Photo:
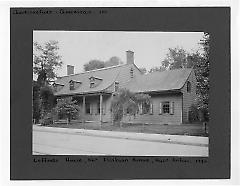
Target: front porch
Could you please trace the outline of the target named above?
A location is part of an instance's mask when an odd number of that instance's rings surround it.
[[[110,110],[112,95],[108,93],[98,93],[100,94],[95,94],[77,95],[71,96],[73,100],[76,100],[80,108],[80,112],[78,114],[74,119],[82,123],[90,123],[92,122],[102,124],[100,123],[107,122],[111,122],[111,118],[112,118]],[[70,96],[66,96],[64,97],[68,97]],[[62,118],[57,118],[60,119]]]

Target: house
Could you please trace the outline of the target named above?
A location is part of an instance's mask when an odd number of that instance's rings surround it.
[[[134,117],[128,116],[124,116],[123,121],[127,122],[138,123],[161,124],[179,124],[188,122],[190,106],[196,102],[196,78],[193,69],[179,69],[160,72],[155,72],[143,75],[134,62],[134,53],[131,51],[126,51],[126,64],[90,71],[82,73],[74,74],[74,67],[69,65],[67,67],[67,76],[59,77],[54,84],[55,96],[58,98],[72,96],[78,103],[81,108],[81,118],[86,121],[94,121],[107,122],[112,120],[112,117],[110,109],[111,101],[115,92],[120,88],[126,88],[135,93],[148,93],[151,97],[151,102],[147,110],[144,105],[140,105],[139,113]]]

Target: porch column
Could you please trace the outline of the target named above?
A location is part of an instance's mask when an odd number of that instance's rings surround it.
[[[102,106],[103,96],[104,95],[100,94],[100,123],[102,123]]]
[[[111,109],[111,121],[113,125],[113,111]],[[112,105],[113,97],[113,92],[111,95],[111,103]]]
[[[86,111],[85,107],[86,101],[85,100],[85,96],[83,96],[83,100],[82,111],[83,122],[85,122],[84,115],[85,117]]]

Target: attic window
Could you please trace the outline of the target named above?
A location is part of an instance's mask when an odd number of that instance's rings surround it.
[[[115,92],[118,91],[119,87],[119,82],[115,82],[114,85],[114,90]]]
[[[130,72],[130,77],[133,78],[133,69],[131,67]]]
[[[70,90],[74,90],[78,88],[81,84],[82,82],[75,80],[70,80],[69,83],[69,88]]]
[[[70,90],[74,90],[75,89],[74,85],[74,81],[71,81],[69,82]]]
[[[90,88],[93,88],[95,84],[94,82],[90,82]]]
[[[103,78],[94,77],[92,76],[89,78],[90,82],[90,88],[93,88],[97,86],[101,83],[102,79]]]
[[[56,92],[62,89],[64,85],[59,83],[53,83],[53,87],[55,92]]]
[[[188,80],[187,85],[187,92],[189,92],[190,94],[191,90],[191,84]]]

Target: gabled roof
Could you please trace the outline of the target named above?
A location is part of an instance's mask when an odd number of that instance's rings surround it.
[[[64,84],[64,87],[59,91],[54,94],[57,95],[63,95],[82,94],[91,93],[103,91],[113,84],[120,71],[125,69],[128,65],[129,64],[123,64],[125,65],[121,65],[95,70],[89,71],[82,73],[65,76],[61,77],[56,80],[56,83],[63,84]],[[91,88],[90,87],[90,82],[89,78],[91,77],[96,77],[100,79],[101,79],[101,81],[98,86]],[[72,80],[81,82],[80,86],[74,90],[70,90],[69,87],[69,81],[71,81]]]
[[[127,84],[125,88],[126,88],[133,92],[156,92],[172,90],[178,90],[182,88],[187,80],[192,70],[192,68],[185,68],[183,69],[169,70],[161,72],[155,72],[144,75],[139,76],[133,79]]]

